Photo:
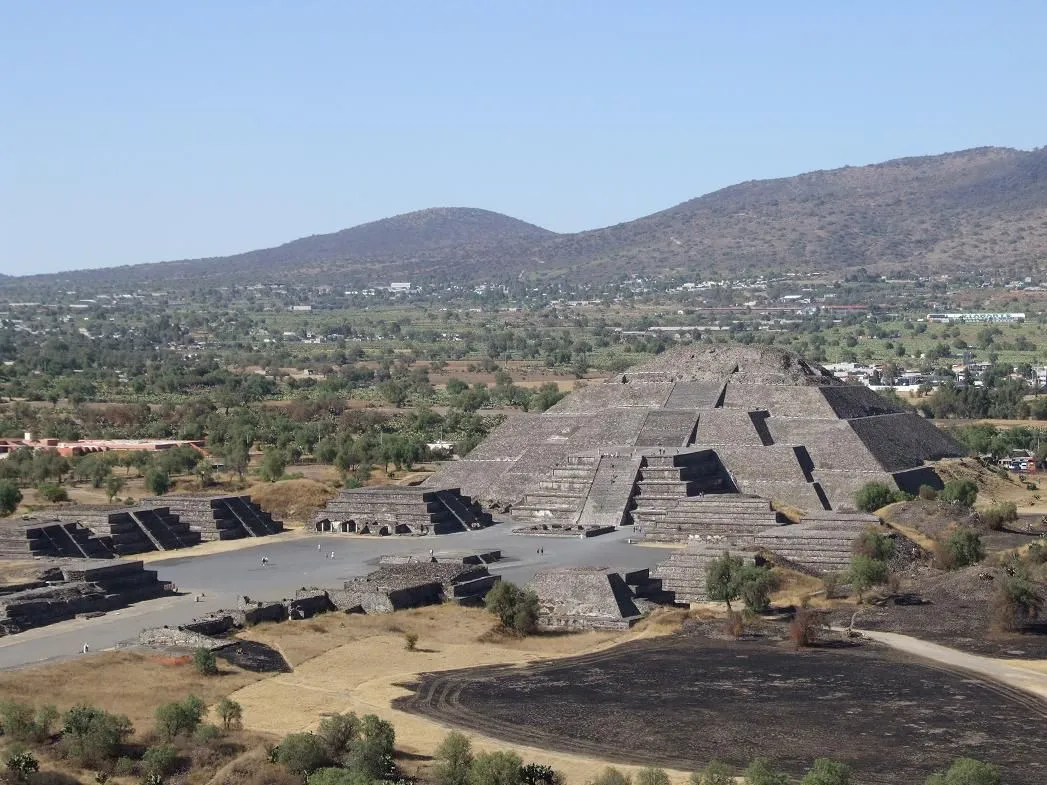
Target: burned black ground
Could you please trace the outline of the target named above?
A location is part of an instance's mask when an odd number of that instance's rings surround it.
[[[659,765],[693,771],[715,757],[741,768],[756,756],[768,757],[793,774],[800,774],[816,757],[829,756],[853,765],[858,783],[917,783],[961,755],[995,762],[1010,785],[1033,785],[1047,780],[1047,704],[1025,694],[871,645],[791,651],[773,640],[717,641],[693,631],[654,641],[635,642],[598,654],[520,668],[482,668],[426,675],[414,686],[415,694],[398,701],[399,708],[515,743],[589,755],[623,763]]]

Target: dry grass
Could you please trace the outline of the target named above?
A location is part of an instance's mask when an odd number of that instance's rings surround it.
[[[0,694],[5,698],[38,705],[53,704],[63,711],[79,703],[92,704],[108,711],[127,715],[139,731],[152,728],[155,709],[160,703],[183,699],[193,693],[209,704],[264,677],[235,668],[225,663],[221,663],[222,676],[206,677],[198,674],[190,662],[167,664],[168,658],[135,652],[119,651],[93,654],[62,662],[14,671],[0,672]]]
[[[790,605],[799,607],[819,597],[824,598],[825,586],[821,579],[791,570],[775,567],[772,571],[778,581],[777,588],[771,595],[771,604],[780,606]]]
[[[1,559],[0,564],[0,585],[22,583],[37,580],[39,573],[49,566],[48,562],[30,559],[20,560],[13,560]]]
[[[324,506],[328,500],[335,496],[337,492],[333,486],[310,479],[294,479],[271,483],[263,483],[250,486],[245,492],[252,500],[278,520],[307,522],[316,510]]]

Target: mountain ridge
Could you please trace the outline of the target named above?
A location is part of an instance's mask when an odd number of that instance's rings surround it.
[[[1029,265],[1047,259],[1047,147],[1027,151],[998,147],[985,147],[927,156],[911,156],[873,164],[814,171],[789,177],[741,182],[630,221],[571,234],[559,234],[505,215],[476,208],[429,208],[232,256],[165,262],[9,279],[13,281],[100,281],[118,276],[131,282],[185,278],[295,278],[318,281],[337,272],[364,283],[395,279],[434,278],[470,281],[553,275],[593,280],[629,274],[655,275],[685,271],[717,276],[784,268],[840,272],[855,268],[892,269],[913,266],[945,271],[991,262],[998,267]]]

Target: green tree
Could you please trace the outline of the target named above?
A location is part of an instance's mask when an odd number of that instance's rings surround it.
[[[145,479],[145,483],[150,492],[157,496],[163,496],[170,488],[171,484],[170,479],[167,473],[158,469],[154,469],[147,472]]]
[[[770,568],[765,566],[747,565],[738,572],[738,592],[747,609],[754,612],[763,612],[768,608],[771,594],[777,586],[777,581],[776,577]]]
[[[743,568],[743,560],[725,551],[722,556],[715,559],[708,565],[706,572],[706,592],[711,601],[725,602],[728,611],[732,611],[731,602],[739,598],[740,594],[740,581]]]
[[[148,748],[142,756],[142,770],[145,775],[153,775],[160,778],[165,777],[173,773],[177,764],[178,755],[176,749],[169,745],[155,745]]]
[[[460,732],[450,732],[436,750],[435,757],[436,764],[433,770],[433,785],[469,785],[469,777],[470,769],[474,759],[469,738]]]
[[[81,704],[73,707],[64,715],[61,745],[66,755],[83,766],[99,766],[106,762],[115,758],[125,740],[133,734],[134,729],[127,716],[110,714],[95,707]]]
[[[956,479],[946,482],[943,488],[938,495],[938,500],[946,502],[955,502],[968,507],[973,506],[976,500],[978,492],[978,487],[973,481]]]
[[[125,486],[125,482],[124,478],[113,475],[106,480],[106,489],[108,500],[111,503],[121,492]]]
[[[812,766],[801,780],[801,785],[851,785],[851,768],[845,764],[826,758],[820,758],[815,760]]]
[[[17,485],[12,480],[4,479],[0,481],[0,516],[7,516],[13,513],[21,502],[23,497],[21,492]]]
[[[694,772],[690,779],[691,785],[733,785],[734,781],[731,768],[725,764],[717,760],[711,760],[701,772]]]
[[[349,767],[376,780],[386,778],[394,771],[393,756],[395,741],[395,731],[392,724],[374,715],[364,715],[360,721],[359,739],[352,745],[349,757]]]
[[[241,704],[227,697],[222,697],[216,705],[216,710],[219,717],[223,721],[223,726],[227,731],[232,727],[237,727],[241,724],[243,712]]]
[[[522,785],[521,771],[523,763],[522,759],[513,751],[496,751],[494,752],[484,752],[476,755],[470,767],[468,785]]]
[[[180,735],[191,736],[201,721],[206,708],[204,702],[196,696],[191,695],[183,702],[172,702],[159,706],[155,713],[158,733],[164,738],[170,740]]]
[[[343,761],[347,760],[353,745],[359,737],[360,731],[360,721],[354,712],[340,714],[334,714],[323,718],[318,726],[317,734],[327,747],[333,760]]]
[[[207,676],[213,676],[218,675],[218,670],[217,659],[213,651],[204,647],[199,647],[194,650],[193,657],[193,663],[196,670],[201,674]]]
[[[54,706],[49,705],[36,710],[30,705],[11,700],[2,700],[0,704],[0,728],[5,736],[12,741],[38,744],[43,742],[50,736],[53,726],[59,715]]]
[[[745,771],[743,775],[746,785],[788,785],[788,776],[778,771],[767,761],[763,759],[755,759]]]
[[[285,737],[277,749],[276,760],[294,774],[304,777],[316,770],[325,766],[331,762],[326,746],[320,738],[311,733],[305,732],[291,734]]]
[[[925,781],[925,785],[1001,785],[1001,779],[999,771],[994,765],[969,758],[959,758],[943,773],[934,774]]]
[[[44,482],[37,487],[37,491],[40,496],[47,501],[53,503],[64,502],[69,500],[68,493],[64,487],[50,482]]]
[[[503,627],[523,635],[530,634],[536,629],[539,610],[538,596],[532,591],[521,589],[508,581],[499,581],[488,593],[484,600],[487,610],[499,618]]]
[[[858,595],[859,604],[863,601],[863,593],[873,586],[882,584],[886,581],[888,574],[888,568],[886,563],[880,560],[872,558],[863,554],[855,554],[851,560],[849,574],[850,581]]]
[[[275,448],[270,448],[265,451],[261,460],[258,472],[260,477],[267,482],[275,482],[283,477],[287,464],[287,458],[282,450]]]

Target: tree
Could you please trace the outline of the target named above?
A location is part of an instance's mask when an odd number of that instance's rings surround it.
[[[820,758],[815,760],[813,765],[801,780],[801,785],[851,785],[851,768],[845,764],[826,758]]]
[[[870,482],[862,486],[855,495],[855,503],[858,509],[867,512],[872,512],[898,500],[894,489],[881,482]]]
[[[433,785],[469,785],[469,772],[474,759],[469,738],[460,732],[450,732],[436,750],[435,756],[436,764],[433,770]]]
[[[722,556],[713,560],[708,566],[706,572],[706,593],[712,601],[725,602],[728,610],[732,611],[731,602],[740,597],[740,581],[744,560],[725,551]]]
[[[665,770],[657,767],[646,767],[638,771],[634,780],[635,785],[671,785],[670,778]]]
[[[177,750],[169,745],[155,745],[148,748],[142,756],[142,770],[145,775],[151,775],[161,778],[165,777],[174,772],[177,761]]]
[[[746,785],[788,785],[788,776],[774,769],[770,762],[763,759],[755,759],[745,771],[743,775]]]
[[[534,631],[537,625],[539,607],[537,595],[533,591],[521,589],[508,581],[499,581],[488,593],[485,599],[485,608],[499,618],[503,627],[523,635],[529,634]]]
[[[127,716],[111,714],[95,707],[81,704],[73,707],[63,717],[62,744],[63,751],[71,758],[83,766],[98,766],[116,757],[124,741],[133,734],[134,729]]]
[[[327,747],[332,759],[340,761],[347,759],[354,743],[358,739],[360,731],[360,722],[355,713],[350,712],[342,714],[333,714],[322,719],[317,730],[317,734]]]
[[[210,676],[214,676],[218,674],[217,658],[211,649],[200,647],[194,650],[193,657],[194,666],[201,675]]]
[[[375,780],[386,779],[393,771],[393,756],[395,740],[395,731],[392,724],[374,715],[366,715],[361,718],[359,738],[352,746],[349,757],[350,768],[362,773]]]
[[[162,496],[169,490],[171,485],[169,475],[165,472],[158,469],[154,469],[147,472],[145,479],[145,483],[150,492],[157,496]]]
[[[259,469],[259,475],[265,482],[275,482],[283,477],[287,464],[287,458],[283,451],[276,448],[270,448],[264,452]]]
[[[33,706],[15,701],[3,699],[0,703],[0,728],[6,737],[16,742],[41,743],[50,736],[52,727],[58,716],[57,711],[54,706],[45,706],[38,710],[34,710]]]
[[[249,443],[236,439],[234,439],[224,446],[221,452],[221,455],[226,468],[237,473],[240,478],[242,479],[249,465]]]
[[[38,486],[37,491],[40,496],[47,501],[53,503],[68,501],[69,499],[68,493],[64,487],[50,482],[44,482]]]
[[[470,767],[468,785],[522,785],[521,769],[523,764],[522,760],[515,752],[507,751],[481,752],[474,759]]]
[[[1002,785],[999,771],[994,765],[969,758],[959,758],[954,761],[948,770],[943,773],[934,774],[925,781],[925,785]]]
[[[11,480],[5,479],[0,481],[0,516],[7,516],[13,513],[21,502],[23,497],[21,492],[17,485]]]
[[[196,696],[191,695],[183,702],[172,702],[159,706],[155,713],[158,732],[167,740],[171,740],[180,735],[192,735],[201,721],[206,708],[204,702]]]
[[[701,772],[695,772],[690,776],[691,785],[733,785],[734,781],[731,768],[725,764],[717,760],[711,760]]]
[[[291,773],[304,777],[331,762],[325,745],[319,737],[311,733],[305,732],[290,734],[285,737],[277,748],[276,757],[277,762],[285,766]]]
[[[216,706],[216,710],[219,717],[223,723],[223,727],[227,730],[234,726],[238,727],[241,724],[243,711],[241,704],[227,697],[222,697],[218,702]]]
[[[884,583],[888,575],[888,569],[885,562],[862,554],[855,554],[851,560],[849,574],[851,583],[858,595],[859,604],[863,598],[863,593],[873,586]]]
[[[973,481],[956,479],[947,481],[938,495],[938,500],[946,502],[955,502],[965,506],[970,507],[975,503],[978,492],[978,487]]]
[[[121,492],[125,486],[125,479],[112,474],[106,481],[106,489],[108,500],[111,503]]]
[[[748,610],[759,613],[765,611],[768,607],[771,594],[777,586],[777,578],[769,567],[752,565],[747,565],[742,568],[738,574],[738,593]]]

